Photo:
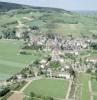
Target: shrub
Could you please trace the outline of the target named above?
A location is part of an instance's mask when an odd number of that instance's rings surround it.
[[[0,97],[1,97],[7,94],[10,90],[7,86],[6,88],[2,88],[0,91]]]
[[[30,95],[31,97],[35,97],[36,96],[34,92],[31,92]]]
[[[57,68],[61,66],[60,62],[56,61],[52,61],[51,63],[50,61],[50,66],[54,68]]]
[[[0,35],[0,39],[2,39],[2,35]]]
[[[31,55],[31,53],[29,52],[24,51],[20,51],[19,53],[25,55]]]
[[[89,73],[91,73],[92,69],[90,68],[88,68],[86,72]]]

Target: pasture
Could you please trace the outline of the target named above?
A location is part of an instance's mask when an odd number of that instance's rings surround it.
[[[29,95],[31,91],[32,92],[33,92],[38,95],[45,96],[51,96],[55,98],[65,98],[65,97],[67,93],[69,82],[66,80],[67,81],[63,80],[59,80],[45,79],[42,79],[34,81],[24,90],[25,94]]]
[[[18,72],[24,68],[25,67],[27,67],[25,66],[33,61],[33,60],[41,58],[45,55],[44,54],[43,52],[29,51],[27,52],[31,52],[31,55],[18,55],[20,48],[22,45],[23,41],[13,40],[0,40],[0,80],[2,80],[6,79],[12,75]]]

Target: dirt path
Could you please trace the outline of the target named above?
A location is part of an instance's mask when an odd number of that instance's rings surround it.
[[[31,78],[25,81],[29,82],[19,91],[13,91],[11,92],[15,93],[6,100],[23,100],[25,96],[23,92],[32,82],[32,81],[41,79],[43,77],[34,77],[36,78]]]
[[[24,98],[24,94],[19,92],[16,92],[6,100],[23,100]]]
[[[28,17],[23,17],[23,19],[30,21],[34,20]]]
[[[88,85],[89,83],[89,91],[92,93],[91,81],[90,79]]]
[[[68,92],[67,90],[66,100],[68,100],[69,94],[71,89],[72,81],[70,79],[69,85]]]
[[[93,97],[94,96],[97,96],[97,92],[92,92]]]
[[[91,80],[89,80],[88,85],[89,83],[89,88],[90,96],[90,100],[93,100],[93,95],[92,94],[93,92],[92,91]]]
[[[22,92],[32,83],[32,80],[31,80],[19,91]]]
[[[36,77],[32,78],[25,80],[29,82],[19,91],[22,92],[35,80],[38,80],[42,78],[43,77]]]

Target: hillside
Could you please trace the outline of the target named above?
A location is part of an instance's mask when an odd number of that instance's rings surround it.
[[[73,35],[74,37],[77,36],[91,36],[97,34],[97,15],[93,14],[93,11],[92,13],[92,17],[91,14],[86,15],[88,14],[82,15],[84,14],[79,14],[78,12],[74,12],[68,11],[62,9],[54,8],[35,7],[34,7],[22,5],[17,4],[9,3],[0,2],[0,10],[1,8],[0,17],[0,33],[4,35],[5,38],[14,38],[14,36],[12,36],[16,33],[17,29],[15,28],[19,25],[18,21],[19,22],[27,28],[20,28],[19,31],[21,31],[22,29],[23,32],[27,30],[24,29],[30,28],[33,29],[33,27],[37,27],[37,33],[58,33],[66,35]],[[7,33],[7,37],[5,36]]]
[[[0,2],[0,11],[7,11],[11,10],[16,9],[24,8],[24,6],[18,4],[8,3],[4,2]]]
[[[31,6],[18,4],[5,2],[0,2],[0,10],[3,11],[7,11],[17,9],[24,9],[28,8],[37,9],[41,11],[53,11],[51,10],[62,12],[66,11],[66,12],[70,13],[72,12],[61,9],[56,8],[42,7],[33,7]]]

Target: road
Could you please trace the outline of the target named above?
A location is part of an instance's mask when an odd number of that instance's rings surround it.
[[[34,80],[38,80],[42,78],[41,76],[37,76],[39,77],[29,78],[24,81],[27,81],[28,82],[21,90],[17,91],[12,91],[13,93],[14,94],[10,96],[7,100],[23,100],[25,96],[23,92]]]

